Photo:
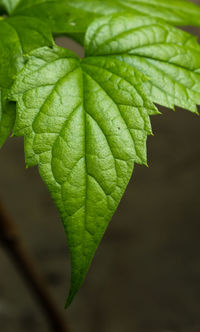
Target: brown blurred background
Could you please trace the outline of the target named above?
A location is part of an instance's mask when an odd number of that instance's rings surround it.
[[[9,139],[1,151],[0,178],[0,196],[11,216],[15,221],[21,234],[25,240],[28,249],[38,264],[38,269],[44,277],[51,290],[54,297],[70,325],[72,332],[200,332],[200,176],[200,118],[179,108],[176,112],[162,109],[163,115],[152,118],[154,136],[148,139],[149,168],[136,166],[134,173],[125,195],[110,225],[98,250],[84,285],[68,311],[63,310],[69,284],[69,261],[64,232],[57,212],[44,185],[39,176],[36,168],[26,170],[24,165],[23,140],[18,138]],[[43,313],[8,256],[4,249],[0,245],[0,332],[50,332]],[[74,49],[81,54],[83,50],[64,38],[59,38],[58,44]],[[200,29],[189,29],[200,35]]]

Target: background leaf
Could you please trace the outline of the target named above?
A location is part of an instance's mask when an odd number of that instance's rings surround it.
[[[133,14],[141,14],[161,18],[175,25],[193,25],[200,26],[200,7],[186,0],[141,0],[78,0],[74,1],[68,0],[21,0],[20,3],[13,14],[37,17],[47,22],[54,34],[66,34],[70,35],[81,42],[83,42],[85,33],[87,28],[92,21],[100,16],[106,16],[115,13],[127,11]]]
[[[0,0],[0,7],[4,8],[9,14],[11,13],[20,2],[20,0]]]
[[[8,18],[4,20],[0,21],[0,79],[1,97],[4,99],[1,102],[0,134],[0,146],[2,146],[5,140],[12,130],[14,122],[15,116],[14,112],[15,106],[9,104],[6,100],[6,90],[10,88],[13,82],[13,80],[16,74],[24,65],[24,59],[23,55],[38,47],[47,45],[49,46],[53,45],[53,40],[49,29],[46,24],[40,21],[36,18],[19,17]]]
[[[7,98],[7,91],[4,89],[0,89],[0,147],[2,147],[9,134],[10,134],[13,128],[15,120],[16,113],[15,110],[15,104],[8,101]]]

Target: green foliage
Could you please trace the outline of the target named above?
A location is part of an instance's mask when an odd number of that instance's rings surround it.
[[[56,204],[60,211],[67,235],[71,255],[72,273],[71,289],[68,302],[69,304],[82,283],[96,249],[112,216],[115,211],[129,181],[132,174],[134,162],[141,163],[146,163],[146,138],[151,132],[148,114],[157,113],[156,109],[148,100],[141,86],[143,79],[136,70],[128,65],[110,57],[94,57],[86,58],[81,62],[76,56],[63,49],[55,47],[54,49],[42,48],[33,52],[24,68],[18,75],[12,89],[12,96],[17,102],[17,117],[14,130],[14,135],[25,135],[25,146],[26,162],[28,166],[38,164],[41,175],[48,187]]]
[[[42,18],[46,17],[46,19],[52,28],[53,32],[59,33],[62,32],[72,32],[77,31],[85,32],[88,25],[94,18],[103,15],[107,15],[127,11],[131,12],[134,14],[141,14],[164,19],[171,23],[179,25],[191,24],[200,26],[200,8],[194,4],[183,0],[77,0],[73,1],[69,0],[21,0],[15,11],[15,13]]]
[[[25,54],[41,46],[47,45],[49,46],[53,45],[53,40],[48,26],[36,18],[31,19],[27,17],[16,16],[0,21],[0,85],[1,93],[0,136],[0,146],[2,146],[13,127],[15,115],[14,105],[6,101],[7,90],[12,86],[13,79],[17,73],[24,65],[24,54]]]
[[[14,126],[13,135],[25,137],[25,155],[27,167],[38,165],[41,176],[46,184],[60,213],[66,233],[71,259],[71,286],[67,302],[68,307],[83,282],[95,252],[111,218],[121,199],[132,174],[135,163],[147,165],[146,142],[147,136],[151,134],[150,115],[159,114],[154,102],[170,108],[177,106],[186,108],[192,112],[197,113],[196,105],[200,104],[200,47],[195,37],[166,23],[164,19],[174,24],[189,24],[200,25],[200,7],[186,1],[130,0],[75,0],[33,0],[5,1],[1,0],[0,4],[11,16],[0,21],[0,145],[2,145]],[[65,33],[84,43],[86,57],[80,60],[73,52],[56,46],[52,38],[52,33],[56,35]]]
[[[0,0],[0,7],[4,8],[9,14],[12,13],[16,6],[19,4],[20,0]]]
[[[95,56],[112,55],[116,58],[132,66],[137,69],[149,78],[145,85],[152,101],[167,107],[172,108],[176,105],[197,113],[196,104],[200,104],[200,46],[197,41],[196,37],[175,28],[157,19],[126,14],[119,15],[108,16],[95,20],[88,30],[86,37],[86,54]]]
[[[15,109],[15,105],[14,103],[10,103],[7,98],[7,90],[5,89],[0,89],[0,147],[2,147],[9,134],[12,130],[15,122],[15,118],[16,114]]]

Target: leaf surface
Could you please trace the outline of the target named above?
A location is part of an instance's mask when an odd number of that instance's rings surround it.
[[[0,7],[3,7],[9,14],[14,11],[14,10],[16,7],[20,2],[20,0],[0,0]]]
[[[136,1],[110,0],[106,1],[77,0],[73,2],[66,0],[25,0],[21,0],[12,12],[12,17],[0,22],[0,50],[3,54],[0,58],[0,83],[1,93],[0,144],[4,141],[14,122],[14,135],[25,137],[25,154],[27,167],[38,165],[40,173],[50,192],[61,215],[66,233],[71,257],[71,286],[67,303],[69,305],[82,284],[95,252],[113,214],[116,210],[132,174],[134,163],[147,165],[146,140],[151,131],[149,116],[158,113],[153,102],[172,108],[176,105],[197,113],[196,105],[200,103],[200,47],[195,37],[171,26],[155,17],[159,16],[178,24],[199,24],[199,7],[182,0],[182,10],[179,1]],[[72,52],[53,45],[50,30],[57,34],[67,33],[82,39],[89,24],[99,16],[88,28],[85,39],[86,58],[80,59]],[[10,99],[17,102],[16,120],[13,110],[13,104],[7,103],[7,92],[15,79],[10,95]],[[141,13],[153,16],[137,15]]]
[[[100,16],[106,16],[115,13],[128,12],[136,15],[141,14],[161,18],[172,24],[179,25],[193,25],[200,26],[200,7],[186,0],[138,0],[77,0],[73,1],[69,0],[21,0],[13,14],[19,14],[27,16],[34,16],[46,21],[51,28],[53,33],[57,34],[62,33],[72,34],[72,36],[79,35],[82,40],[88,25],[96,18]]]
[[[163,19],[171,24],[178,25],[193,25],[200,26],[200,7],[193,3],[189,1],[185,0],[117,0],[117,3],[121,4],[125,8],[130,11],[136,14],[140,14],[154,17]]]
[[[173,109],[175,105],[189,110],[196,113],[197,109],[196,105],[200,103],[200,46],[197,41],[195,36],[173,27],[157,19],[144,16],[135,16],[127,14],[118,14],[101,18],[92,23],[87,31],[85,47],[87,56],[103,56],[107,55],[112,56],[132,66],[148,77],[149,79],[145,84],[149,92],[149,97],[155,102],[159,104]]]
[[[2,147],[8,136],[12,130],[14,125],[16,113],[15,110],[15,104],[12,103],[7,100],[7,91],[4,89],[0,89],[0,147]]]
[[[18,71],[24,66],[24,59],[23,55],[31,51],[36,48],[47,45],[49,46],[53,45],[51,33],[47,25],[36,18],[22,17],[18,17],[8,18],[4,20],[0,21],[0,84],[1,94],[3,94],[3,100],[1,107],[0,130],[0,147],[2,145],[9,133],[11,132],[15,117],[14,112],[14,106],[5,101],[6,97],[5,91],[10,88],[13,82],[13,79]]]
[[[26,165],[39,165],[40,174],[47,185],[60,212],[66,232],[71,256],[71,287],[67,303],[68,306],[83,282],[97,247],[107,227],[110,220],[118,205],[132,174],[134,163],[147,164],[146,149],[146,136],[151,133],[149,114],[157,114],[157,110],[148,99],[142,87],[144,77],[132,67],[113,58],[105,57],[97,57],[86,58],[80,61],[72,52],[56,47],[53,49],[43,48],[33,52],[24,68],[18,75],[12,89],[12,99],[17,100],[17,116],[14,131],[14,135],[25,135]]]

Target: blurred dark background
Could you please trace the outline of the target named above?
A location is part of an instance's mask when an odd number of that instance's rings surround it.
[[[28,249],[38,265],[38,269],[45,278],[59,307],[65,316],[73,332],[200,332],[200,178],[200,119],[195,115],[183,110],[178,109],[174,112],[162,108],[162,116],[152,117],[153,137],[148,138],[149,168],[136,166],[134,173],[125,195],[110,225],[98,250],[84,285],[68,311],[63,310],[69,284],[69,260],[64,233],[58,214],[45,186],[39,176],[36,168],[25,170],[23,147],[23,140],[18,138],[9,139],[1,151],[0,176],[0,196],[11,216],[15,221]],[[49,332],[50,330],[38,304],[35,300],[4,249],[0,245],[0,332]],[[73,49],[82,54],[83,50],[64,38],[59,38],[56,43]],[[188,29],[200,36],[200,29]]]

